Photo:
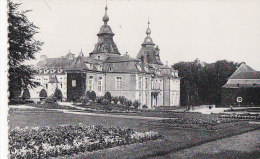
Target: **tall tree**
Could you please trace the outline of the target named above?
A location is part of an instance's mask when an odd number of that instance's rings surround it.
[[[228,79],[231,75],[236,69],[239,65],[239,63],[235,63],[230,61],[224,60],[217,61],[214,63],[209,64],[200,62],[197,58],[194,62],[181,62],[177,63],[172,66],[175,69],[179,71],[179,76],[182,77],[181,84],[181,101],[182,105],[189,105],[210,104],[214,104],[219,105],[221,101],[221,87],[226,83]]]
[[[38,33],[39,28],[35,26],[32,22],[30,22],[26,16],[26,13],[31,11],[29,10],[23,11],[19,11],[19,6],[22,4],[16,4],[8,0],[8,17],[9,15],[8,21],[9,25],[8,28],[9,34],[8,32],[9,52],[8,56],[9,60],[9,89],[10,95],[9,99],[13,99],[15,97],[16,93],[22,91],[20,90],[25,90],[31,87],[35,87],[40,84],[32,81],[34,72],[30,67],[23,63],[27,60],[35,59],[35,53],[41,50],[40,46],[41,47],[43,43],[39,41],[34,39],[34,35]]]
[[[198,59],[197,59],[192,62],[179,62],[172,66],[175,69],[179,71],[179,76],[182,77],[181,84],[181,101],[182,105],[196,105],[200,103],[199,92],[199,85],[200,71],[202,67],[202,65]]]

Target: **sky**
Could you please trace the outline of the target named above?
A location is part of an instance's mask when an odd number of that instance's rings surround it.
[[[132,57],[136,57],[143,41],[146,35],[148,16],[150,20],[151,36],[155,44],[159,46],[161,59],[165,64],[168,60],[169,65],[182,61],[193,61],[197,58],[201,61],[209,63],[224,59],[237,62],[244,62],[256,70],[260,71],[260,0],[166,0],[162,1],[156,0],[143,0],[139,1],[135,0],[107,0],[108,14],[110,19],[108,23],[115,34],[114,39],[121,54],[127,53]],[[70,51],[78,56],[81,49],[86,57],[94,48],[94,46],[97,42],[97,34],[100,28],[103,24],[102,18],[105,12],[106,0],[101,0],[97,1],[91,0],[16,0],[15,2],[22,3],[21,10],[32,9],[33,11],[27,14],[28,18],[39,28],[40,33],[35,36],[35,38],[44,42],[42,49],[36,56],[38,61],[41,54],[50,57],[56,57],[65,56]],[[36,61],[32,61],[29,63],[36,63]]]

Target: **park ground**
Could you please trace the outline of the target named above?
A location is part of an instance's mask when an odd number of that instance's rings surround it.
[[[67,158],[145,158],[256,158],[260,155],[259,152],[260,145],[259,141],[260,135],[260,124],[251,124],[247,121],[241,121],[241,124],[240,124],[216,131],[189,129],[175,128],[150,124],[159,120],[171,118],[190,118],[210,120],[218,118],[218,114],[207,114],[178,112],[157,112],[153,111],[149,112],[141,112],[129,114],[98,114],[75,110],[65,111],[57,110],[27,109],[11,109],[9,113],[9,123],[10,129],[14,129],[16,127],[25,127],[29,126],[36,127],[49,126],[53,127],[65,124],[77,124],[81,123],[87,125],[102,125],[106,127],[111,127],[131,128],[137,131],[145,132],[146,131],[155,131],[163,135],[163,138],[157,140],[111,148],[108,149],[74,155],[64,157]]]

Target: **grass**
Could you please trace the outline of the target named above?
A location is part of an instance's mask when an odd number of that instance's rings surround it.
[[[131,128],[137,131],[145,132],[146,131],[154,131],[164,136],[163,140],[157,140],[152,142],[148,142],[126,146],[99,151],[90,153],[86,153],[73,156],[73,158],[102,158],[102,156],[109,156],[109,158],[145,158],[168,154],[174,151],[180,150],[207,142],[216,140],[222,138],[235,135],[254,130],[259,128],[260,126],[256,125],[246,125],[242,124],[242,125],[237,124],[236,126],[225,129],[218,131],[210,131],[179,129],[172,128],[166,127],[158,127],[151,125],[146,126],[142,126],[141,123],[145,121],[140,119],[127,119],[121,118],[118,121],[118,118],[97,116],[91,116],[70,114],[66,114],[58,112],[46,113],[34,113],[26,112],[20,113],[15,111],[10,113],[9,118],[9,125],[11,129],[17,126],[21,127],[32,126],[56,126],[64,124],[75,124],[82,123],[86,125],[102,125],[106,127],[113,126],[111,127]],[[218,115],[206,115],[195,113],[179,113],[147,112],[139,112],[131,115],[153,116],[162,117],[187,118],[213,119],[218,117]]]

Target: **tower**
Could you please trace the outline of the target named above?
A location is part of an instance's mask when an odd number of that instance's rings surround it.
[[[97,35],[98,37],[98,41],[96,45],[95,46],[94,50],[90,53],[90,57],[95,58],[95,57],[99,57],[99,59],[104,59],[108,56],[106,55],[120,55],[120,52],[119,52],[117,47],[113,39],[114,34],[115,35],[112,31],[111,27],[107,24],[109,20],[107,13],[108,8],[106,4],[105,10],[105,14],[102,19],[104,23],[101,27],[100,30]]]

